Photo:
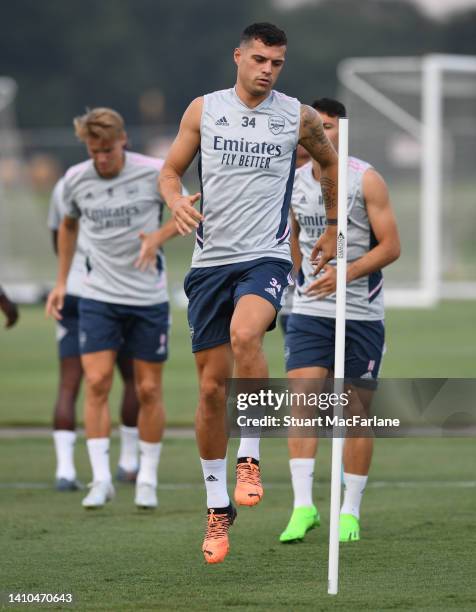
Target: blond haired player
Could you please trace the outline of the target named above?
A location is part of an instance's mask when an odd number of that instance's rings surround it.
[[[162,371],[168,352],[169,306],[163,254],[157,249],[177,232],[171,220],[161,228],[163,202],[157,191],[157,180],[163,161],[125,150],[127,138],[123,119],[119,113],[110,108],[95,108],[74,120],[76,135],[85,143],[90,159],[69,169],[65,176],[63,200],[66,212],[59,229],[58,244],[59,261],[57,283],[47,300],[47,312],[60,321],[66,290],[66,281],[75,249],[78,231],[84,234],[86,247],[85,276],[79,307],[79,336],[82,366],[85,374],[86,391],[84,415],[88,450],[93,476],[91,490],[82,503],[85,508],[102,507],[114,494],[109,463],[110,418],[108,401],[118,349],[132,356],[139,409],[138,426],[139,432],[140,466],[136,484],[135,502],[138,507],[153,508],[157,506],[157,474],[165,419],[162,395]]]
[[[58,390],[54,408],[53,435],[56,458],[55,486],[58,491],[74,491],[82,487],[77,480],[74,459],[74,450],[76,442],[76,403],[83,376],[79,345],[79,301],[86,272],[86,246],[82,244],[85,236],[80,233],[67,281],[67,291],[61,312],[61,321],[57,321],[56,332],[59,362],[59,379]],[[121,482],[134,483],[137,477],[139,458],[137,420],[139,406],[135,391],[132,360],[128,355],[118,351],[117,365],[123,382],[123,392],[121,406],[120,447],[120,455],[115,478]],[[57,243],[59,226],[65,213],[63,200],[64,176],[55,185],[51,195],[47,223],[52,233],[54,252],[58,251]]]

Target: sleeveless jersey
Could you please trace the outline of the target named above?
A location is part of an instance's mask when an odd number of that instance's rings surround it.
[[[299,273],[294,294],[293,313],[315,316],[335,318],[336,298],[335,294],[318,300],[315,296],[308,296],[302,292],[316,277],[312,275],[313,269],[309,259],[316,241],[324,231],[326,218],[320,183],[314,179],[311,162],[296,171],[292,200],[292,212],[300,228],[299,243],[303,256],[301,269]],[[372,165],[353,157],[349,157],[348,168],[348,210],[347,257],[348,263],[364,255],[377,244],[370,225],[363,195],[362,180],[365,173]],[[346,318],[353,320],[382,320],[384,316],[383,291],[383,276],[381,270],[347,283],[346,304]],[[336,265],[334,260],[329,264]]]
[[[272,257],[290,261],[288,213],[294,176],[296,151],[299,136],[300,118],[300,101],[273,90],[267,98],[253,109],[246,106],[232,88],[205,95],[201,120],[201,143],[199,159],[199,173],[202,193],[201,208],[204,219],[196,233],[196,243],[191,267],[204,267],[248,261],[263,257]]]
[[[76,248],[71,265],[67,280],[67,294],[80,297],[84,277],[86,273],[85,260],[86,247],[84,235],[79,231]],[[61,222],[65,214],[65,209],[63,196],[64,184],[64,176],[56,184],[51,195],[48,213],[47,223],[49,230],[58,231]]]
[[[141,243],[139,237],[141,231],[149,233],[160,228],[163,208],[163,201],[157,190],[157,181],[160,169],[163,164],[162,160],[130,152],[125,152],[125,164],[119,175],[111,179],[102,178],[96,171],[92,160],[88,160],[69,169],[65,176],[64,187],[65,215],[80,219],[80,234],[84,235],[86,247],[85,267],[86,271],[81,297],[117,304],[144,306],[162,303],[168,300],[164,257],[160,251],[157,256],[157,267],[153,270],[141,271],[133,266],[139,255]]]

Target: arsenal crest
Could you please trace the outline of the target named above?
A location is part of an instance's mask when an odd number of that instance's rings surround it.
[[[285,125],[285,121],[284,117],[277,115],[273,115],[268,118],[268,126],[270,131],[275,135],[280,134],[283,130]]]

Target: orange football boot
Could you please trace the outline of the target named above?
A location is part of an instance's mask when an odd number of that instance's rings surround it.
[[[228,532],[235,519],[237,514],[235,508],[231,505],[225,509],[219,509],[219,512],[212,508],[208,508],[207,526],[202,549],[206,563],[222,563],[229,551],[229,545]]]
[[[261,500],[263,496],[263,489],[261,481],[259,462],[251,457],[239,458],[236,467],[236,485],[234,493],[235,502],[239,505],[252,506],[257,505]]]

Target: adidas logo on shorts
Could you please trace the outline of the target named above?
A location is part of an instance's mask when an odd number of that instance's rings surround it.
[[[165,334],[161,334],[160,337],[160,344],[156,352],[157,355],[166,354],[167,350],[167,335]]]
[[[369,371],[360,376],[361,379],[373,379],[373,376],[371,372]]]
[[[274,287],[268,287],[264,289],[264,290],[270,294],[276,299],[277,299],[277,295],[276,290]]]
[[[225,116],[223,116],[214,123],[218,126],[229,127],[229,124]]]
[[[60,324],[61,323],[57,323],[56,326],[56,338],[57,342],[61,342],[63,339],[68,333],[68,329]]]

